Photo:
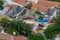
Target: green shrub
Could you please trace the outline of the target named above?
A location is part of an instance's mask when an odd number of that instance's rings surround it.
[[[2,18],[0,21],[0,23],[3,23],[4,24],[8,22],[8,19],[6,18]]]
[[[11,27],[7,27],[7,31],[9,34],[13,34],[13,32],[16,32],[16,35],[18,35],[18,31],[17,31]]]
[[[43,35],[39,34],[35,35],[30,35],[28,38],[28,40],[45,40],[45,37]]]
[[[38,9],[37,11],[36,9],[35,14],[40,15],[41,15],[41,13]]]
[[[51,39],[51,40],[55,38],[57,33],[58,32],[56,28],[58,28],[54,26],[50,26],[50,24],[46,30],[44,30],[44,33],[47,39]]]
[[[43,16],[39,16],[38,20],[39,18],[39,20],[43,20],[44,17]]]

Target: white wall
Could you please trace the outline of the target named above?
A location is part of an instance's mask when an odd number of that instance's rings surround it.
[[[29,0],[27,1],[31,1],[37,3],[38,3],[38,0]]]
[[[57,11],[58,10],[55,10],[55,11],[51,17],[51,20],[54,16],[56,19]]]

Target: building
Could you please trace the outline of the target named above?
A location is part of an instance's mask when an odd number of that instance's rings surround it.
[[[33,5],[32,8],[36,10],[36,9],[42,11],[40,12],[46,13],[48,9],[49,8],[53,8],[55,6],[59,6],[60,4],[59,2],[55,2],[44,0],[38,0],[38,3],[37,4],[33,3],[31,4]]]

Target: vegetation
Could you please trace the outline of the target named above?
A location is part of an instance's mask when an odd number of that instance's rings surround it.
[[[39,20],[43,20],[44,17],[43,16],[39,16]]]
[[[8,22],[5,26],[7,29],[8,33],[12,33],[14,30],[15,31],[20,34],[26,36],[30,35],[31,33],[31,29],[30,25],[20,20],[16,20]],[[12,30],[13,30],[13,31],[12,31]]]
[[[41,15],[40,11],[38,9],[37,11],[36,9],[35,14],[40,15]]]
[[[7,28],[8,31],[7,31],[9,34],[13,34],[13,32],[16,32],[16,35],[18,35],[18,31],[17,31],[11,27],[10,26],[8,27]]]
[[[0,9],[3,9],[3,7],[2,4],[3,6],[3,1],[1,0],[0,1]]]
[[[48,26],[48,27],[44,32],[45,35],[47,39],[53,40],[56,36],[57,32],[56,27],[54,26]]]
[[[55,25],[51,26],[48,27],[44,32],[45,35],[47,39],[51,39],[52,40],[56,37],[57,33],[60,33],[60,17],[59,19],[60,15],[60,11],[58,15],[58,17],[54,20],[56,21]]]
[[[1,25],[6,28],[8,33],[13,34],[13,32],[16,32],[18,36],[18,34],[20,34],[26,36],[30,35],[31,33],[31,26],[28,24],[20,20],[18,20],[8,21],[8,19],[6,18],[2,18],[0,21],[0,25]]]
[[[55,19],[56,23],[56,26],[60,26],[59,23],[60,25],[60,11],[58,15],[59,16]]]
[[[4,24],[8,22],[8,19],[6,18],[2,18],[0,21],[0,23],[3,23]]]
[[[8,20],[7,18],[2,18],[0,21],[0,25],[5,26],[3,25],[7,24]]]
[[[38,16],[38,20],[42,20],[44,17],[44,15],[38,10],[35,11],[36,16]]]
[[[45,30],[44,31],[44,35],[39,34],[35,35],[33,35],[31,34],[32,30],[31,32],[31,26],[28,24],[20,20],[7,21],[9,20],[5,18],[4,18],[0,20],[0,24],[4,24],[5,28],[6,28],[8,33],[13,34],[13,32],[16,32],[16,35],[20,34],[28,37],[28,40],[45,40],[46,37],[46,40],[50,40],[48,39],[53,40],[56,36],[58,32],[59,34],[60,30],[60,13],[59,11],[58,17],[54,20],[57,22],[53,25],[49,25],[47,29]],[[45,36],[45,37],[44,38],[44,36]]]
[[[57,31],[60,32],[60,11],[58,15],[58,17],[54,20],[56,21],[55,26],[57,27]]]
[[[32,35],[28,37],[28,40],[45,40],[45,37],[43,35],[39,34],[35,35]]]

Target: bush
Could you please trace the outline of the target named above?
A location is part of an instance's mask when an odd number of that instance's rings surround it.
[[[6,24],[8,21],[8,19],[6,18],[2,18],[0,21],[0,23]]]
[[[38,9],[37,11],[36,9],[35,14],[40,15],[41,15],[40,11]]]
[[[39,16],[38,20],[39,18],[39,20],[43,20],[44,17],[43,16]]]
[[[9,34],[13,34],[13,32],[16,32],[16,35],[18,35],[18,31],[17,31],[11,27],[7,27],[7,31]]]

